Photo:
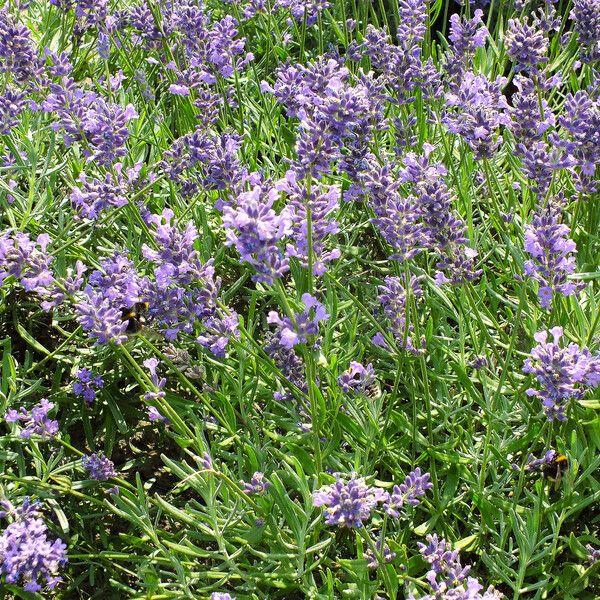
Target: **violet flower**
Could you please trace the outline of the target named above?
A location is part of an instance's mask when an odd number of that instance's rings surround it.
[[[75,395],[80,396],[90,405],[96,398],[97,394],[97,389],[104,387],[104,382],[101,376],[93,373],[85,367],[76,373],[77,380],[73,384],[73,391]]]
[[[590,387],[595,388],[600,385],[600,356],[593,356],[587,348],[580,349],[577,344],[571,343],[561,348],[560,341],[563,335],[563,327],[555,327],[547,331],[541,331],[535,334],[534,339],[539,344],[531,350],[531,357],[526,359],[523,369],[524,373],[533,374],[538,384],[538,388],[529,388],[526,392],[528,396],[539,398],[549,421],[556,419],[560,421],[567,421],[566,410],[571,400],[581,398]],[[549,332],[552,337],[552,341],[548,341]]]
[[[328,525],[344,527],[362,527],[364,522],[370,518],[372,510],[380,503],[386,502],[388,496],[385,491],[377,487],[369,487],[363,478],[351,478],[346,484],[339,478],[335,483],[324,486],[313,493],[313,505],[316,507],[325,506],[325,520]]]
[[[360,362],[352,361],[348,369],[343,372],[338,378],[338,384],[346,394],[352,391],[359,393],[365,393],[375,382],[375,373],[371,362],[365,368]]]
[[[426,491],[433,488],[433,484],[429,480],[430,476],[429,472],[421,475],[421,468],[417,468],[408,474],[402,484],[394,486],[392,492],[386,501],[383,506],[386,512],[393,518],[399,518],[400,514],[399,510],[406,504],[413,506],[417,506],[420,502],[419,498],[425,495]]]
[[[40,515],[38,502],[30,502],[26,496],[21,507],[15,508],[8,502],[1,503],[5,510],[1,512],[0,516],[5,517],[9,515],[14,519],[6,528],[0,537],[0,575],[4,574],[6,584],[15,584],[21,581],[26,592],[40,592],[45,588],[52,590],[63,580],[58,574],[59,568],[65,565],[68,561],[65,551],[67,547],[60,539],[51,540],[47,537],[49,533],[46,525]]]
[[[536,213],[533,218],[532,223],[525,226],[525,239],[524,246],[525,250],[532,258],[524,263],[524,273],[539,283],[538,297],[543,308],[550,309],[554,294],[559,293],[566,297],[573,295],[586,286],[583,282],[579,283],[568,280],[568,276],[574,273],[576,266],[576,243],[569,238],[570,230],[568,226],[559,222],[560,207],[549,204],[546,210]]]
[[[245,192],[238,195],[235,207],[226,206],[223,210],[223,225],[226,232],[227,246],[234,246],[239,253],[241,260],[252,265],[256,272],[254,280],[272,284],[274,279],[283,276],[288,269],[288,262],[277,245],[291,230],[291,221],[288,209],[284,209],[279,214],[272,208],[279,194],[276,188],[266,188],[262,186],[256,186],[249,192]]]
[[[95,453],[88,456],[82,456],[82,467],[89,472],[90,478],[99,481],[106,481],[111,478],[116,476],[117,474],[114,468],[114,463],[101,453]]]
[[[260,494],[265,492],[269,488],[271,484],[265,478],[264,473],[260,472],[255,472],[249,482],[239,481],[243,486],[243,492],[250,495],[255,494]]]
[[[14,409],[9,409],[5,416],[5,421],[9,423],[21,422],[22,429],[19,435],[24,439],[28,439],[33,435],[41,436],[42,439],[53,439],[58,432],[59,428],[58,421],[49,418],[48,413],[55,407],[54,403],[50,402],[46,399],[41,399],[41,401],[32,408],[31,411],[27,411],[24,407],[20,407],[18,411]]]
[[[278,325],[279,329],[278,333],[281,344],[286,348],[291,349],[298,344],[307,343],[310,336],[318,335],[319,329],[319,323],[323,321],[327,321],[329,317],[324,306],[311,295],[305,292],[302,297],[302,301],[305,306],[305,310],[301,313],[296,313],[293,320],[289,317],[281,318],[277,312],[273,311],[269,312],[267,320],[268,324],[274,324]]]

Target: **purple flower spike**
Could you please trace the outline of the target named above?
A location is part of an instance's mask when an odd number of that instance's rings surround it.
[[[239,481],[243,486],[243,492],[250,495],[255,494],[259,494],[265,492],[269,488],[271,484],[265,478],[264,473],[260,472],[255,472],[249,482]]]
[[[156,370],[159,364],[158,358],[150,358],[143,361],[143,364],[150,373],[150,378],[156,390],[148,391],[146,392],[144,398],[147,401],[152,401],[160,398],[164,398],[166,394],[163,390],[166,383],[166,378],[159,378]]]
[[[539,398],[549,421],[556,419],[562,421],[568,420],[565,413],[569,400],[582,398],[588,387],[596,388],[600,383],[600,356],[592,356],[587,348],[580,349],[574,342],[565,347],[561,347],[560,342],[564,330],[560,327],[555,327],[548,331],[541,331],[535,334],[534,339],[539,344],[532,349],[530,358],[525,361],[523,372],[533,374],[539,385],[539,389],[529,388],[526,393],[530,396]],[[549,332],[552,337],[552,342],[548,341]]]
[[[101,376],[93,373],[85,367],[76,373],[77,381],[73,383],[73,390],[76,396],[80,396],[89,404],[93,402],[96,398],[96,390],[101,388],[104,386],[104,382]]]
[[[340,478],[333,484],[324,486],[313,494],[313,503],[314,507],[325,506],[325,520],[327,524],[343,527],[362,527],[364,522],[370,518],[372,510],[380,503],[387,501],[389,495],[379,487],[369,487],[363,478],[351,478],[346,485]]]
[[[412,506],[417,506],[420,502],[419,498],[425,495],[426,491],[434,487],[430,481],[429,483],[430,473],[421,474],[420,468],[417,468],[407,475],[404,482],[399,485],[395,485],[392,492],[383,507],[389,515],[394,518],[400,518],[400,510],[406,503]]]
[[[280,193],[274,188],[266,189],[260,186],[255,186],[251,191],[240,194],[237,198],[237,206],[223,208],[223,225],[226,231],[227,245],[234,246],[239,253],[241,260],[252,265],[256,272],[254,280],[271,284],[274,278],[282,277],[288,269],[288,261],[282,256],[282,252],[277,245],[290,231],[291,221],[287,208],[278,215],[272,207]]]
[[[54,589],[63,579],[57,574],[60,567],[65,565],[68,561],[65,551],[67,546],[59,539],[52,541],[48,538],[48,529],[40,515],[39,508],[39,503],[31,503],[28,497],[24,498],[23,506],[15,508],[8,502],[2,503],[5,510],[1,513],[3,517],[11,516],[14,520],[4,531],[0,537],[0,575],[5,574],[5,581],[9,584],[16,584],[21,580],[25,591],[32,592],[41,592],[44,587],[50,590]]]
[[[89,472],[90,478],[99,481],[105,481],[117,475],[117,474],[114,468],[114,463],[101,453],[95,453],[91,455],[82,457],[82,467]]]
[[[346,394],[352,390],[358,393],[365,393],[375,382],[375,373],[372,365],[370,362],[365,368],[361,363],[353,361],[350,364],[349,368],[340,375],[338,379],[338,384]]]
[[[295,314],[294,320],[288,317],[281,318],[278,313],[274,311],[270,311],[268,315],[267,322],[271,324],[277,324],[279,329],[278,333],[280,344],[286,348],[291,349],[298,344],[308,342],[308,336],[317,335],[319,331],[319,322],[328,320],[329,316],[326,311],[325,307],[311,295],[305,292],[302,297],[302,301],[305,306],[304,312]]]
[[[29,413],[23,406],[19,410],[11,409],[8,410],[5,417],[6,422],[12,423],[21,421],[24,427],[20,434],[23,439],[28,439],[33,435],[38,435],[45,439],[51,439],[55,437],[58,432],[59,425],[58,421],[48,418],[48,413],[55,407],[54,403],[50,402],[46,399],[42,399],[39,403],[34,406]]]
[[[567,276],[573,273],[576,265],[575,261],[576,245],[574,241],[569,238],[570,230],[568,226],[559,222],[560,210],[558,206],[549,205],[545,211],[534,215],[532,223],[525,226],[525,251],[531,255],[532,259],[525,262],[524,269],[525,273],[539,283],[538,297],[543,308],[550,309],[552,304],[553,295],[559,293],[564,296],[573,295],[585,287],[585,283],[579,283],[567,280]]]
[[[236,600],[235,597],[234,597],[227,593],[223,593],[216,592],[212,593],[211,598],[210,600]]]

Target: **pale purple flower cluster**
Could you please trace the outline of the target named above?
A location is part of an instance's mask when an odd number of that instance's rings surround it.
[[[107,168],[119,158],[125,156],[127,152],[125,145],[129,137],[128,121],[138,117],[133,105],[129,104],[124,108],[108,101],[94,92],[83,90],[72,77],[61,76],[60,83],[53,83],[49,85],[50,92],[42,104],[43,111],[58,116],[58,121],[52,125],[55,130],[63,129],[65,133],[64,140],[67,145],[79,140],[85,140],[83,151],[90,162],[95,161]]]
[[[375,382],[375,374],[373,366],[370,362],[366,367],[357,361],[352,361],[348,369],[343,372],[338,378],[338,384],[345,393],[352,391],[359,393],[365,393]]]
[[[310,212],[311,235],[313,258],[313,274],[322,276],[326,270],[326,263],[338,258],[341,254],[340,249],[325,250],[325,240],[328,235],[332,235],[338,232],[338,225],[332,214],[338,207],[341,192],[338,186],[327,186],[316,182],[308,189],[306,182],[299,180],[298,175],[294,170],[288,170],[285,176],[276,184],[276,188],[287,195],[287,213],[289,220],[289,236],[291,243],[287,243],[286,256],[297,258],[304,267],[308,267],[308,213]]]
[[[97,390],[104,386],[103,378],[99,375],[95,374],[85,367],[76,373],[77,380],[73,384],[73,391],[75,395],[80,396],[90,405],[96,398],[97,394]]]
[[[559,119],[560,124],[568,135],[568,139],[563,142],[567,152],[572,155],[581,170],[583,177],[591,180],[587,186],[593,193],[597,187],[597,181],[593,180],[596,168],[600,161],[600,97],[597,90],[592,86],[589,91],[580,90],[573,94],[568,94],[565,101],[563,114]]]
[[[198,238],[197,230],[191,221],[187,223],[183,232],[177,227],[172,209],[164,209],[161,215],[147,215],[146,220],[154,229],[153,233],[154,242],[153,247],[145,244],[142,247],[143,256],[154,264],[154,281],[148,282],[146,295],[149,300],[149,316],[169,341],[175,339],[180,332],[191,333],[196,323],[215,316],[217,297],[220,287],[220,279],[216,278],[212,259],[203,264],[194,244]],[[217,324],[213,322],[208,328],[213,328]],[[230,327],[231,323],[224,323]]]
[[[116,476],[117,474],[114,468],[114,463],[101,453],[95,453],[88,456],[82,456],[82,467],[89,472],[90,478],[99,481],[106,481],[111,478]]]
[[[39,80],[41,69],[41,62],[33,45],[29,29],[23,25],[15,22],[5,7],[0,10],[0,73],[9,73],[15,82],[33,85]]]
[[[539,389],[531,388],[527,389],[527,395],[539,398],[542,403],[544,411],[550,421],[556,419],[562,421],[567,421],[566,411],[570,400],[581,398],[589,388],[597,388],[600,384],[600,357],[592,355],[587,348],[581,349],[577,344],[571,343],[561,348],[560,341],[563,335],[563,327],[555,327],[547,331],[541,331],[535,334],[534,339],[539,344],[531,350],[531,357],[525,360],[523,371],[534,375],[539,385]],[[552,335],[552,341],[548,341],[548,334]]]
[[[425,495],[426,491],[433,488],[433,484],[429,481],[430,473],[421,474],[421,470],[417,467],[414,471],[410,472],[406,477],[404,482],[399,485],[394,485],[392,493],[388,497],[383,506],[385,510],[392,518],[400,518],[400,510],[407,504],[413,506],[417,506],[420,502],[420,498]]]
[[[226,355],[226,349],[231,339],[240,339],[239,322],[239,315],[235,312],[227,314],[216,312],[214,315],[207,318],[202,322],[203,332],[195,339],[199,344],[207,349],[218,358],[224,358]]]
[[[527,16],[520,20],[516,19],[509,19],[507,28],[504,39],[507,54],[512,61],[516,63],[516,70],[526,70],[536,73],[539,65],[548,62],[547,56],[549,43],[544,31],[539,26],[539,22],[535,18],[530,26]]]
[[[0,504],[4,510],[0,512],[0,517],[12,516],[13,520],[6,528],[0,537],[0,575],[4,574],[6,583],[15,584],[21,581],[26,592],[40,592],[45,588],[52,591],[63,579],[57,575],[59,568],[67,563],[66,546],[60,539],[49,540],[47,527],[40,515],[38,502],[31,502],[26,496],[21,507],[16,508],[9,502],[5,501]]]
[[[146,283],[143,279],[139,277],[134,265],[125,254],[116,253],[113,257],[103,260],[100,265],[102,270],[94,270],[89,277],[88,282],[75,306],[77,318],[85,331],[100,344],[111,342],[118,344],[122,343],[128,339],[125,332],[129,321],[122,319],[122,312],[124,308],[128,308],[141,301]]]
[[[439,539],[437,534],[426,536],[427,544],[418,543],[422,558],[431,565],[431,569],[425,576],[431,593],[420,596],[409,595],[409,600],[440,600],[444,599],[461,600],[500,600],[503,596],[492,587],[482,592],[484,588],[477,579],[468,576],[471,566],[462,566],[458,550],[452,550],[450,544],[443,539]]]
[[[293,18],[300,22],[306,22],[306,26],[312,26],[316,21],[321,11],[331,6],[331,2],[328,0],[275,0],[274,5],[279,8],[288,8]]]
[[[15,423],[20,422],[22,428],[19,435],[24,439],[28,439],[33,435],[41,436],[42,439],[53,439],[59,431],[59,422],[48,417],[49,412],[55,407],[54,403],[50,402],[46,399],[41,399],[41,401],[32,408],[31,411],[27,411],[23,406],[18,409],[9,409],[4,417],[7,423]]]
[[[8,85],[0,95],[0,135],[9,135],[11,131],[19,122],[21,114],[27,106],[27,101],[25,92],[18,91],[13,87]]]
[[[372,511],[379,503],[383,503],[387,498],[387,493],[381,488],[368,486],[364,478],[351,478],[346,484],[340,479],[330,485],[326,485],[313,493],[313,505],[316,507],[325,506],[325,520],[327,524],[343,527],[355,527],[359,528],[363,526],[363,522],[369,519]]]
[[[451,50],[445,55],[445,69],[449,76],[452,82],[459,81],[463,74],[470,66],[477,49],[484,46],[489,33],[482,20],[483,12],[481,9],[476,9],[471,20],[453,13],[450,18],[450,30],[449,39],[451,43]]]
[[[393,518],[401,518],[399,510],[405,503],[415,506],[419,504],[418,498],[424,495],[432,486],[429,482],[429,473],[422,475],[418,467],[407,476],[404,483],[399,486],[394,486],[392,494],[376,486],[368,486],[364,478],[353,477],[346,483],[338,476],[335,483],[324,486],[313,493],[313,506],[325,506],[325,520],[327,524],[345,527],[362,527],[364,522],[368,520],[378,504],[382,504],[385,512]]]
[[[226,233],[226,244],[235,247],[240,255],[241,260],[250,264],[256,272],[253,280],[272,284],[274,279],[283,276],[290,267],[278,243],[291,232],[291,219],[289,210],[285,208],[278,214],[272,206],[280,195],[276,188],[265,185],[256,185],[252,190],[238,194],[235,206],[224,206],[223,211],[223,223]]]
[[[455,90],[446,93],[446,110],[443,120],[450,132],[461,135],[472,150],[475,159],[492,158],[502,140],[498,132],[500,127],[509,123],[507,112],[509,106],[501,90],[507,80],[501,77],[492,82],[483,75],[476,75],[469,71],[463,74],[460,83]]]
[[[47,247],[50,243],[50,237],[46,234],[40,234],[36,241],[32,241],[28,234],[19,232],[12,234],[6,232],[0,236],[0,286],[11,276],[18,280],[25,290],[43,295],[54,282],[53,276],[50,270],[50,265],[53,259],[46,251]]]
[[[152,401],[164,398],[166,394],[163,390],[166,384],[166,378],[159,378],[156,370],[159,364],[158,358],[148,358],[143,361],[143,365],[149,372],[151,381],[155,389],[146,392],[144,398],[147,401]]]
[[[239,481],[243,486],[243,492],[250,495],[255,494],[259,494],[265,492],[269,488],[271,484],[265,478],[264,473],[260,472],[255,472],[249,482]]]
[[[569,17],[573,20],[575,33],[581,46],[581,58],[586,62],[590,63],[600,60],[600,3],[596,0],[574,0]]]
[[[301,313],[296,313],[292,318],[287,316],[282,318],[276,311],[270,311],[267,320],[268,324],[276,324],[279,328],[277,333],[279,337],[279,342],[286,348],[290,349],[299,344],[307,343],[309,340],[309,336],[316,336],[319,332],[319,323],[323,321],[327,321],[329,317],[323,304],[317,301],[315,297],[307,293],[302,295],[302,302],[306,309]]]
[[[80,187],[74,188],[71,194],[71,202],[76,211],[83,216],[90,219],[96,219],[102,211],[110,207],[119,207],[127,204],[126,188],[119,177],[114,177],[111,173],[107,172],[103,180],[94,177],[92,180],[87,179],[86,173],[82,172],[79,177]]]
[[[569,238],[570,230],[568,226],[559,222],[560,216],[560,207],[550,204],[545,209],[535,214],[531,223],[525,226],[524,250],[533,258],[524,262],[524,273],[539,283],[538,297],[543,308],[551,309],[554,294],[559,293],[565,297],[573,295],[582,289],[586,285],[568,280],[568,276],[575,272],[576,262],[576,243]]]
[[[588,552],[588,561],[592,564],[598,563],[600,560],[600,548],[596,548],[590,544],[586,544],[586,549]]]
[[[376,543],[376,550],[382,554],[383,563],[387,563],[391,562],[396,558],[396,553],[392,551],[388,545],[385,542],[383,546],[383,552],[381,549],[381,542],[379,539]],[[364,557],[368,563],[368,568],[372,569],[376,569],[381,566],[378,561],[378,559],[374,552],[369,548],[365,552]]]
[[[289,382],[305,393],[308,391],[305,375],[304,365],[302,360],[295,351],[283,343],[279,333],[269,333],[265,340],[264,350],[269,357],[274,361],[275,365]],[[277,400],[288,400],[292,398],[292,394],[286,391],[276,391],[273,396]]]
[[[383,313],[389,324],[389,330],[400,347],[416,354],[422,351],[424,343],[421,339],[416,346],[411,334],[413,328],[406,320],[408,298],[404,278],[389,276],[385,278],[384,285],[378,286],[379,294],[378,299],[383,309]],[[412,275],[409,280],[410,292],[417,303],[423,295],[419,279]],[[382,333],[378,333],[373,337],[372,342],[385,348],[390,348]]]
[[[230,594],[226,593],[223,593],[216,592],[212,593],[211,598],[210,600],[236,600],[234,596],[233,598]]]

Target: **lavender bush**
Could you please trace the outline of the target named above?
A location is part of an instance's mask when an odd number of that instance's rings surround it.
[[[0,596],[8,598],[379,599],[591,599],[600,597],[599,577],[600,280],[600,5],[598,0],[508,2],[429,0],[18,0],[0,6],[0,501]]]

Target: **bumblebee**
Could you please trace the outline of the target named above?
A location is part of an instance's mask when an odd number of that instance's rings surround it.
[[[555,482],[560,481],[563,472],[565,472],[568,468],[568,459],[566,455],[556,453],[552,459],[541,467],[541,471],[544,477],[550,481]]]
[[[144,327],[149,306],[148,302],[136,302],[131,308],[123,308],[121,317],[122,321],[128,321],[126,329],[126,333],[131,334],[139,333]]]

